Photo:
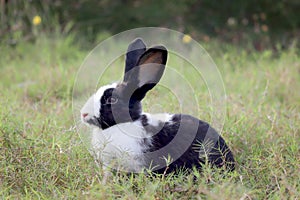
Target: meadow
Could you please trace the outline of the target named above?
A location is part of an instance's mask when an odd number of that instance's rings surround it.
[[[300,69],[300,60],[298,48],[292,46],[274,53],[269,49],[259,52],[249,49],[211,41],[203,44],[218,66],[223,79],[227,95],[226,104],[227,113],[222,134],[233,151],[238,165],[233,173],[224,173],[206,166],[201,173],[197,171],[190,175],[184,174],[164,176],[146,176],[142,174],[128,176],[117,172],[106,184],[102,183],[102,170],[96,166],[92,157],[76,132],[72,111],[72,90],[77,71],[88,52],[75,45],[70,37],[40,37],[34,43],[24,42],[14,47],[1,46],[0,75],[0,198],[6,199],[170,199],[300,199]],[[195,175],[199,180],[193,181]]]

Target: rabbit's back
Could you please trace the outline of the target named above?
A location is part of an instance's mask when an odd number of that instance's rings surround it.
[[[207,123],[189,115],[175,114],[169,121],[165,122],[162,128],[157,133],[152,136],[150,145],[148,151],[153,153],[148,153],[147,161],[153,166],[161,166],[164,161],[156,159],[159,158],[164,159],[171,155],[172,162],[168,165],[168,171],[170,172],[182,167],[186,168],[190,168],[194,167],[201,168],[201,164],[207,162],[217,167],[225,166],[229,170],[234,170],[234,160],[232,152],[226,144],[223,138]],[[165,167],[161,168],[157,167],[161,169],[155,170],[159,173],[165,172]],[[159,162],[157,163],[153,163],[153,159]]]

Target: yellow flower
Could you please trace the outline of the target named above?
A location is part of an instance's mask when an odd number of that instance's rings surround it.
[[[38,25],[42,22],[40,21],[42,21],[40,16],[37,15],[35,16],[34,17],[32,20],[33,25],[37,26]]]
[[[192,39],[190,35],[186,34],[185,34],[182,39],[183,43],[190,43]]]

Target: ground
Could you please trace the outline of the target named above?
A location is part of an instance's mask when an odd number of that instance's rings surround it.
[[[202,173],[195,171],[192,175],[164,176],[153,177],[141,174],[134,176],[127,176],[121,173],[114,174],[106,184],[102,183],[102,170],[97,167],[75,128],[72,112],[72,91],[76,73],[88,51],[80,49],[67,38],[48,38],[42,37],[34,43],[21,43],[14,47],[1,46],[0,75],[0,175],[0,196],[4,199],[55,199],[160,199],[300,199],[300,175],[299,171],[300,155],[300,92],[300,58],[296,48],[291,48],[274,53],[268,50],[258,52],[211,41],[204,45],[215,61],[221,73],[226,91],[226,117],[222,134],[233,151],[237,164],[236,171],[228,174],[205,167]],[[198,177],[197,182],[193,181],[194,176]],[[207,120],[208,116],[204,113],[203,118]]]

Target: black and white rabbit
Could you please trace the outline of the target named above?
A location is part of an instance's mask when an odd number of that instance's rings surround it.
[[[92,139],[92,149],[97,160],[101,162],[104,166],[109,166],[123,170],[134,172],[139,172],[144,169],[149,169],[157,173],[168,173],[182,168],[189,169],[195,167],[200,169],[203,163],[208,163],[213,166],[219,167],[223,167],[228,170],[234,170],[235,162],[232,153],[221,136],[207,123],[189,115],[179,114],[167,114],[169,113],[155,114],[143,113],[141,102],[146,95],[148,91],[154,87],[162,77],[168,57],[168,50],[163,46],[157,46],[146,49],[146,46],[142,40],[138,38],[129,45],[126,56],[125,72],[123,81],[120,83],[115,83],[101,87],[95,94],[90,97],[81,110],[81,120],[85,123],[93,127]]]

